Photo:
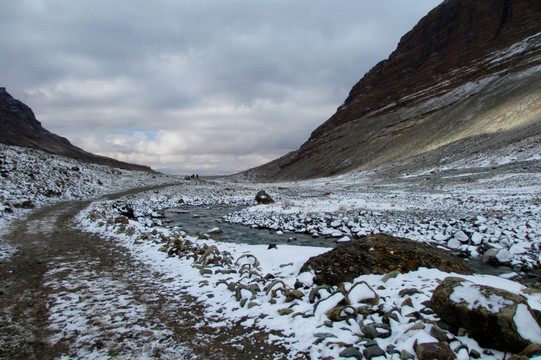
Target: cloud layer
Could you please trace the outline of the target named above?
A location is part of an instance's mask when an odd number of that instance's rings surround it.
[[[148,164],[156,169],[172,173],[222,174],[235,172],[262,164],[299,147],[308,137],[311,131],[333,114],[353,86],[372,66],[389,55],[403,34],[440,1],[367,0],[346,2],[265,0],[195,1],[84,0],[78,1],[44,0],[9,0],[0,2],[0,71],[3,84],[11,94],[31,106],[44,127],[70,139],[74,144],[89,151],[131,162]]]

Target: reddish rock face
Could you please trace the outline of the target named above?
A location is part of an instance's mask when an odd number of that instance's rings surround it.
[[[358,168],[372,169],[383,164],[392,164],[417,157],[408,165],[424,163],[434,167],[440,158],[455,154],[467,155],[468,151],[486,152],[491,150],[487,143],[494,149],[533,134],[541,134],[541,122],[537,120],[533,129],[503,134],[496,125],[489,131],[484,131],[492,120],[479,119],[505,101],[519,113],[528,112],[531,118],[540,118],[540,108],[515,105],[527,97],[532,104],[541,102],[539,87],[541,76],[541,0],[446,0],[419,21],[415,27],[401,38],[396,50],[387,59],[377,64],[352,88],[348,97],[332,117],[312,132],[311,136],[298,150],[272,162],[246,172],[246,176],[255,179],[301,179],[334,175]],[[494,119],[507,116],[503,109]],[[526,76],[518,75],[533,69],[537,69]],[[510,123],[516,120],[506,118]]]
[[[511,71],[525,62],[523,58],[513,58],[504,63],[488,63],[489,53],[504,49],[525,38],[541,31],[541,2],[537,0],[501,0],[487,1],[449,0],[444,2],[419,21],[413,29],[402,37],[395,51],[385,60],[379,63],[373,68],[353,87],[344,103],[330,119],[315,130],[308,141],[315,140],[333,128],[343,123],[360,117],[394,103],[398,106],[409,106],[416,102],[432,97],[488,74],[503,70]],[[439,88],[423,94],[415,93],[435,86]],[[417,94],[409,99],[408,96]]]

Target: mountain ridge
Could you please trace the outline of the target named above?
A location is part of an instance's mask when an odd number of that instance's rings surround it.
[[[438,143],[446,144],[483,133],[482,124],[489,131],[498,126],[502,113],[494,114],[492,123],[482,116],[492,111],[488,103],[494,108],[512,96],[516,102],[508,105],[511,113],[523,106],[534,120],[530,121],[536,134],[540,134],[537,123],[541,120],[541,109],[535,104],[540,102],[541,28],[541,2],[529,0],[501,0],[478,2],[459,0],[447,0],[428,13],[416,26],[402,37],[395,51],[385,60],[377,64],[354,85],[345,101],[329,119],[314,130],[308,140],[297,150],[269,163],[242,173],[246,177],[255,180],[295,180],[334,175],[361,168],[373,168],[382,164],[400,161],[419,154],[419,150],[411,147],[434,149]],[[515,127],[526,126],[524,119],[518,119]],[[450,154],[440,154],[434,157],[434,161]],[[441,142],[438,137],[449,138],[447,142]],[[495,145],[487,142],[487,151]],[[458,113],[456,117],[449,117],[450,112]],[[494,130],[494,140],[500,135]],[[462,117],[470,117],[469,124]],[[506,125],[503,129],[509,130],[512,126]],[[441,132],[444,127],[449,128],[447,132]],[[515,121],[508,117],[504,122]]]
[[[71,144],[68,139],[57,135],[45,129],[42,125],[36,118],[34,113],[30,107],[22,102],[12,97],[7,91],[5,87],[0,87],[0,143],[17,146],[33,148],[53,154],[64,156],[86,162],[100,164],[122,169],[151,172],[155,172],[150,167],[142,165],[132,164],[106,157],[93,154],[86,151]]]

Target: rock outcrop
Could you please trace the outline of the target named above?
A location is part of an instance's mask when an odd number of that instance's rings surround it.
[[[430,301],[430,306],[438,316],[456,330],[463,328],[467,330],[474,339],[478,341],[481,346],[518,354],[531,344],[541,342],[541,328],[526,300],[523,296],[512,293],[508,291],[487,286],[479,285],[458,277],[448,277],[436,288]]]
[[[101,156],[96,155],[85,151],[73,145],[65,138],[57,135],[43,128],[41,124],[36,118],[31,108],[22,102],[13,98],[3,87],[0,87],[0,143],[37,149],[53,154],[64,156],[78,160],[124,169],[152,172],[151,168],[147,166],[132,164]]]
[[[485,1],[447,0],[430,12],[409,32],[402,37],[396,49],[389,57],[372,68],[351,90],[347,98],[334,115],[315,130],[300,149],[270,163],[243,173],[250,178],[270,180],[311,178],[333,175],[361,167],[368,169],[391,163],[396,166],[405,161],[416,166],[438,164],[442,158],[456,159],[508,145],[526,137],[541,137],[541,95],[539,89],[541,78],[541,2],[534,0],[503,0]]]
[[[271,196],[264,191],[265,190],[259,190],[255,197],[257,204],[270,204],[274,203],[274,201]]]
[[[321,285],[337,285],[343,282],[350,282],[360,275],[379,274],[386,274],[394,271],[405,272],[414,271],[421,267],[434,268],[444,271],[470,275],[473,272],[463,261],[449,252],[430,245],[403,238],[398,238],[385,234],[376,234],[339,245],[335,248],[327,252],[309,259],[302,267],[299,272],[314,271],[315,275],[314,283]]]

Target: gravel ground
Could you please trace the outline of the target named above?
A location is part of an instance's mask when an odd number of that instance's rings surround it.
[[[89,203],[72,201],[37,210],[25,219],[14,223],[4,235],[4,240],[16,247],[16,253],[0,262],[0,358],[11,359],[96,358],[135,359],[154,358],[167,359],[286,358],[285,351],[279,347],[268,345],[265,341],[270,335],[255,328],[247,328],[231,322],[227,328],[211,326],[217,320],[205,317],[205,307],[184,293],[173,293],[162,285],[171,279],[134,259],[126,250],[96,236],[76,230],[72,218]]]

